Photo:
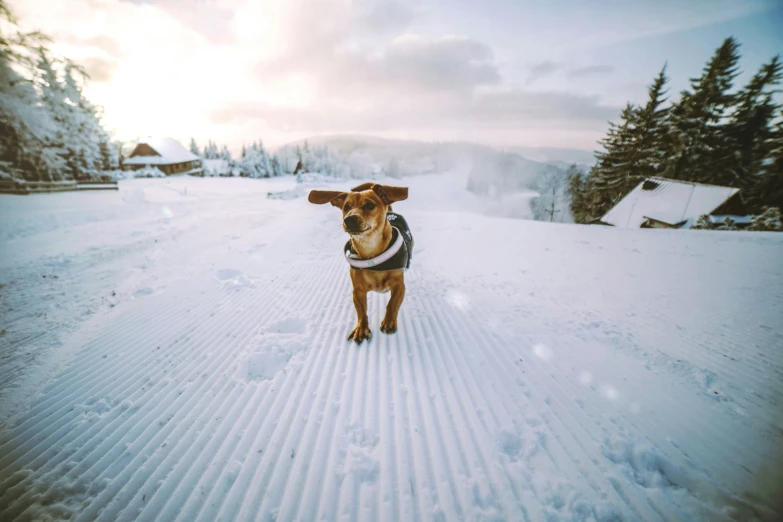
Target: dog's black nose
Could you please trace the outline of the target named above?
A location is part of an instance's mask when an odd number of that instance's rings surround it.
[[[345,218],[344,221],[345,228],[349,230],[356,230],[360,228],[359,216],[352,215]]]

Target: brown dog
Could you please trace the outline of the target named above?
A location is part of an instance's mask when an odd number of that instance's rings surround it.
[[[404,272],[399,262],[395,263],[395,259],[385,260],[395,247],[399,249],[402,242],[401,232],[390,224],[390,219],[404,223],[404,218],[391,213],[391,203],[408,199],[408,188],[366,183],[352,189],[350,193],[343,192],[314,190],[309,193],[308,200],[315,204],[329,203],[342,210],[343,228],[350,236],[350,242],[346,246],[346,254],[351,264],[350,275],[353,286],[353,300],[357,316],[357,325],[348,338],[359,344],[371,337],[367,313],[367,292],[374,291],[383,293],[392,291],[380,329],[384,334],[396,333],[398,313],[405,295]],[[385,261],[377,265],[373,264],[373,260]],[[402,248],[413,248],[406,244]],[[400,258],[399,252],[395,257]]]

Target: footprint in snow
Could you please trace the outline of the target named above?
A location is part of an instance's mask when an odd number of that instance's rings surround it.
[[[500,430],[496,436],[496,442],[499,450],[513,461],[516,461],[520,455],[523,446],[522,441],[518,434],[508,430]]]
[[[277,322],[270,326],[265,330],[269,333],[284,334],[302,334],[306,332],[307,326],[307,322],[303,318],[295,317],[290,317]]]
[[[285,369],[289,362],[296,354],[304,349],[304,346],[298,343],[289,343],[283,346],[271,345],[263,345],[256,351],[247,355],[246,357],[239,361],[235,375],[240,379],[247,382],[271,380],[279,373]]]
[[[230,268],[224,268],[216,271],[215,276],[218,281],[222,283],[227,283],[227,286],[233,288],[252,287],[253,285],[252,281],[245,276],[242,271]]]
[[[215,275],[218,280],[224,282],[230,281],[239,277],[242,275],[242,272],[238,270],[229,268],[223,268],[225,269],[220,269],[216,271]]]
[[[147,287],[143,288],[141,288],[135,291],[133,295],[134,299],[138,299],[150,296],[154,294],[155,293],[155,289]]]

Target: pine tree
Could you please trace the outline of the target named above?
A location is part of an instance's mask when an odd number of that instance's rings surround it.
[[[201,157],[202,155],[197,143],[195,139],[192,136],[190,143],[190,152],[195,155]]]
[[[100,123],[100,109],[83,96],[82,85],[88,76],[82,68],[66,60],[63,78],[63,93],[66,99],[65,108],[66,120],[63,124],[66,134],[65,140],[73,142],[84,151],[87,164],[91,165],[91,170],[100,168],[102,161],[100,144],[110,138]]]
[[[258,167],[262,174],[264,178],[268,178],[272,176],[272,171],[270,163],[269,158],[264,148],[261,140],[260,139],[257,146],[258,158]]]
[[[624,193],[630,191],[632,187],[644,179],[661,175],[664,171],[666,157],[671,153],[669,109],[661,106],[666,100],[665,96],[667,92],[665,86],[669,79],[666,75],[666,63],[660,72],[648,89],[648,100],[644,107],[640,108],[637,115],[637,121],[634,131],[634,143],[629,166],[631,171],[627,184],[623,188]]]
[[[65,173],[68,178],[73,179],[77,179],[80,175],[80,168],[78,154],[76,150],[70,148],[66,150],[64,157],[66,165],[65,169]]]
[[[277,177],[283,175],[279,160],[278,159],[276,155],[273,155],[270,164],[271,164],[272,176]]]
[[[41,94],[42,101],[53,117],[56,122],[61,124],[65,121],[63,110],[66,106],[64,88],[54,69],[53,62],[45,48],[38,49],[37,75],[35,81]]]
[[[77,175],[73,178],[79,180],[89,179],[90,175],[91,168],[84,149],[79,149],[76,156]]]
[[[109,145],[107,141],[101,141],[99,146],[100,150],[101,160],[101,170],[106,171],[112,170],[114,165],[113,159]]]
[[[254,141],[245,151],[245,155],[238,163],[240,170],[243,176],[255,178],[268,178],[274,175],[271,163],[261,142]]]
[[[780,118],[768,142],[769,153],[762,163],[762,169],[758,181],[751,190],[748,198],[754,212],[760,212],[769,207],[775,207],[783,211],[783,110],[779,114]]]
[[[597,162],[586,185],[585,212],[587,220],[599,218],[614,205],[637,180],[637,175],[629,168],[634,157],[634,133],[637,122],[638,109],[628,102],[621,114],[621,123],[617,124],[611,122],[607,137],[599,142],[603,147],[604,151],[596,153]]]
[[[0,0],[0,128],[0,161],[7,162],[12,175],[32,180],[55,180],[72,178],[70,171],[77,172],[71,159],[71,169],[68,164],[68,150],[83,150],[86,172],[91,173],[101,166],[100,143],[109,139],[100,122],[100,108],[93,105],[82,94],[82,84],[87,77],[83,70],[67,60],[53,58],[48,49],[49,38],[39,33],[24,33],[20,31],[5,2]],[[23,78],[11,65],[18,65],[30,72],[30,78]]]
[[[734,96],[729,92],[738,73],[739,45],[733,38],[727,38],[704,69],[700,77],[691,79],[691,91],[683,91],[680,102],[672,108],[672,133],[673,149],[666,166],[667,177],[707,183],[727,184],[727,152],[731,150],[724,127],[726,114],[734,102]]]
[[[231,154],[227,146],[223,144],[220,155],[221,159],[223,159],[229,162],[233,161],[232,155]]]
[[[570,209],[576,223],[584,223],[589,213],[586,200],[586,180],[582,174],[575,165],[570,165],[566,172],[567,182],[566,193],[570,198]]]
[[[769,63],[764,65],[752,78],[749,84],[736,94],[737,105],[726,128],[729,153],[727,172],[727,184],[744,189],[747,195],[746,202],[752,207],[759,210],[756,200],[763,195],[753,188],[758,184],[763,168],[763,160],[770,155],[773,147],[774,127],[773,121],[780,108],[774,101],[773,95],[778,92],[774,87],[780,83],[783,71],[779,56],[775,56]]]

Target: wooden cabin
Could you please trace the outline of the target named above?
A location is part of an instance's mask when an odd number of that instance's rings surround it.
[[[157,168],[168,175],[180,174],[203,175],[203,168],[201,159],[172,138],[147,139],[138,143],[128,158],[124,159],[122,166],[122,170],[138,170],[148,166]]]
[[[652,177],[641,182],[600,219],[602,223],[617,227],[630,228],[691,228],[702,215],[721,221],[730,216],[734,222],[747,214],[739,189],[680,180]]]

